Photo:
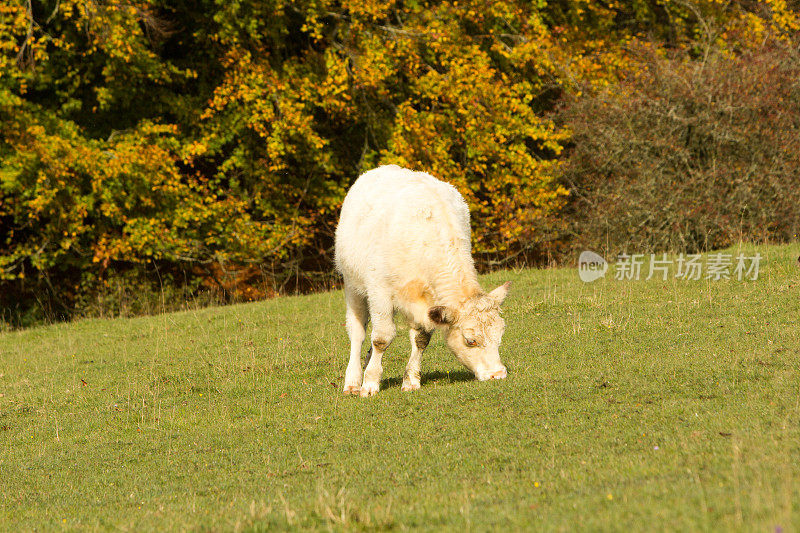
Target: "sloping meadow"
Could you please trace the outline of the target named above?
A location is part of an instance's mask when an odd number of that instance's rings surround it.
[[[486,288],[508,279],[514,283],[504,311],[508,326],[501,352],[510,374],[504,381],[478,383],[456,363],[436,334],[424,357],[422,389],[409,395],[398,390],[410,344],[402,331],[387,352],[381,393],[367,400],[340,394],[347,353],[342,294],[335,292],[132,319],[81,321],[0,334],[0,529],[201,529],[205,530],[330,529],[513,529],[696,530],[700,529],[791,530],[800,528],[800,430],[799,246],[729,248],[728,254],[762,255],[758,279],[684,280],[674,276],[616,280],[616,266],[594,283],[581,282],[576,269],[502,271],[482,279]]]

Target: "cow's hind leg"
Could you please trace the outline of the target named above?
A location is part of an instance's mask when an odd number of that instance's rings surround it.
[[[372,396],[379,391],[379,385],[382,374],[382,357],[395,336],[396,330],[393,319],[393,308],[390,297],[377,299],[369,298],[369,309],[372,326],[371,340],[372,344],[370,358],[364,373],[364,380],[360,392],[362,397]]]
[[[421,373],[420,368],[421,357],[430,340],[432,332],[413,327],[410,330],[411,349],[412,348],[411,354],[405,370],[401,391],[413,391],[420,389],[420,377]]]
[[[346,370],[343,390],[344,394],[359,394],[361,387],[362,377],[361,354],[362,346],[366,336],[366,327],[368,316],[367,301],[365,297],[346,285],[345,289],[346,305],[346,328],[351,344],[349,362]]]

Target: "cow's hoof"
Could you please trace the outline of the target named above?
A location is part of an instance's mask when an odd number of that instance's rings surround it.
[[[409,392],[419,390],[420,388],[420,383],[410,382],[404,382],[401,387],[401,391],[405,392]]]
[[[343,394],[348,395],[357,395],[360,393],[361,387],[358,385],[348,385],[343,388]]]
[[[360,397],[369,397],[375,395],[379,390],[379,385],[376,383],[364,383],[360,390]]]

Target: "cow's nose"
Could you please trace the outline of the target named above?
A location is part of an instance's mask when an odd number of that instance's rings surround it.
[[[505,367],[502,367],[501,369],[494,372],[490,375],[490,379],[503,379],[507,377],[507,371]]]

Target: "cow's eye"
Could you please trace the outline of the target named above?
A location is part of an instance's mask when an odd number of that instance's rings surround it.
[[[467,346],[472,347],[474,347],[478,345],[477,341],[473,339],[469,339],[465,338],[465,342]]]

